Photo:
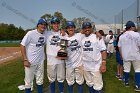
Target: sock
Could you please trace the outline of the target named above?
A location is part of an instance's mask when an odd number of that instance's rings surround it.
[[[31,88],[26,88],[25,91],[27,93],[31,93]]]
[[[73,93],[73,85],[68,85],[68,89],[69,93]]]
[[[60,93],[63,93],[64,85],[64,83],[62,83],[58,82],[58,85]]]
[[[43,85],[37,85],[38,93],[43,93]]]
[[[78,85],[78,93],[83,93],[83,83],[82,85]]]
[[[135,75],[135,81],[137,86],[140,87],[140,72],[136,72]]]
[[[51,83],[50,84],[51,93],[55,93],[55,82],[53,82]]]
[[[92,87],[90,87],[88,85],[89,91],[89,93],[94,93],[93,85]]]
[[[124,72],[124,75],[125,83],[128,83],[129,81],[129,72]]]

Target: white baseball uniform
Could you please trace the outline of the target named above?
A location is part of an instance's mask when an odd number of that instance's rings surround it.
[[[110,39],[108,44],[107,45],[107,52],[109,53],[113,53],[114,51],[113,39],[114,38]]]
[[[25,88],[31,88],[31,85],[33,81],[34,77],[35,74],[36,78],[36,81],[37,85],[41,85],[43,84],[44,72],[44,60],[45,56],[44,51],[45,39],[46,41],[45,36],[45,32],[42,34],[37,31],[37,29],[30,31],[26,34],[22,40],[21,45],[25,46],[26,48],[26,52],[27,58],[31,65],[30,68],[25,67]]]
[[[60,31],[56,32],[52,31],[48,31],[48,33],[46,35],[47,42],[45,43],[47,43],[46,46],[47,62],[47,75],[50,82],[54,82],[56,80],[56,76],[58,81],[59,82],[63,82],[65,78],[65,69],[64,60],[61,60],[56,58],[57,54],[57,52],[62,48],[59,46],[60,40],[66,38],[63,36],[61,36]]]
[[[71,37],[69,37],[65,38],[68,40],[68,49],[67,47],[68,54],[68,58],[66,62],[66,78],[68,85],[73,85],[75,82],[75,78],[76,80],[76,81],[79,85],[83,84],[84,80],[83,73],[83,68],[81,60],[81,51],[82,53],[81,48],[81,41],[84,35],[80,33],[77,33],[75,34]]]
[[[108,44],[110,40],[110,36],[112,36],[108,34],[105,38],[105,42]]]
[[[140,72],[140,34],[136,32],[132,31],[127,31],[121,35],[119,39],[118,46],[119,47],[120,47],[122,53],[122,57],[124,62],[124,72],[130,72],[131,66],[131,62],[132,62],[135,72]]]
[[[89,87],[90,87],[94,86],[92,87],[96,90],[101,90],[103,86],[102,75],[100,72],[100,68],[102,61],[101,51],[107,50],[106,49],[106,47],[104,42],[102,38],[99,42],[99,39],[95,37],[97,36],[95,34],[91,34],[87,37],[84,37],[82,40],[82,60],[84,68],[84,75],[86,82]]]

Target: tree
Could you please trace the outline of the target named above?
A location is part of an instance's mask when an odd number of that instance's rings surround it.
[[[62,13],[57,11],[57,12],[54,13],[54,16],[56,16],[60,19],[61,23],[60,26],[61,24],[60,28],[62,29],[65,29],[66,27],[66,20],[67,22],[66,18],[64,18]]]
[[[62,13],[57,11],[58,12],[55,12],[52,16],[51,14],[47,14],[47,13],[40,17],[46,19],[48,23],[48,30],[52,30],[50,29],[52,28],[50,22],[52,17],[55,16],[59,18],[61,22],[60,21],[61,25],[60,23],[60,29],[64,29],[65,28],[66,20],[67,22],[66,18],[64,18]]]
[[[94,30],[95,29],[95,25],[94,22],[92,22],[89,18],[83,17],[77,17],[79,18],[74,18],[73,21],[75,24],[77,28],[77,31],[80,31],[82,27],[83,22],[91,22],[93,29]]]
[[[48,28],[46,29],[51,30],[51,24],[50,23],[52,16],[51,14],[45,14],[42,16],[40,17],[43,18],[47,20],[48,24]]]
[[[17,28],[19,27],[17,27],[13,24],[7,24],[1,23],[0,26],[0,40],[21,40],[25,34],[25,32],[22,28],[22,27]]]
[[[54,13],[54,16],[56,16],[61,20],[64,18],[62,14],[62,13],[57,11],[57,12]]]

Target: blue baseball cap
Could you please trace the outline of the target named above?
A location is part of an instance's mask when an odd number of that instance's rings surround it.
[[[66,28],[70,27],[74,27],[75,29],[75,25],[73,21],[67,21],[66,26]]]
[[[48,25],[47,20],[46,19],[40,18],[38,21],[37,25],[44,23],[47,25]]]
[[[52,16],[51,23],[51,24],[56,23],[60,23],[60,21],[58,17],[54,16],[53,18]]]
[[[110,33],[114,31],[110,30],[109,30]]]
[[[82,25],[82,29],[86,28],[87,27],[92,27],[91,23],[89,22],[84,22]]]
[[[128,21],[125,26],[128,27],[135,27],[135,26],[134,22],[130,21]]]

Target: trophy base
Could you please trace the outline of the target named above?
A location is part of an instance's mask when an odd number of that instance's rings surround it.
[[[56,58],[62,60],[66,60],[68,58],[66,57],[61,57],[57,56]]]
[[[62,60],[66,60],[67,58],[67,53],[61,50],[57,53],[57,57],[55,57]]]

